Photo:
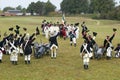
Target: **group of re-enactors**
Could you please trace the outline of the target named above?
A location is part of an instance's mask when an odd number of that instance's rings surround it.
[[[108,60],[110,60],[112,57],[112,53],[114,46],[113,48],[112,41],[116,34],[117,29],[115,28],[113,28],[113,35],[111,36],[106,36],[106,39],[104,39],[103,46],[98,47],[98,46],[95,40],[97,35],[97,33],[95,32],[93,32],[93,36],[89,34],[90,29],[89,31],[87,27],[85,24],[85,23],[84,21],[81,25],[82,29],[82,36],[84,41],[80,49],[80,54],[83,60],[83,63],[84,69],[88,69],[89,67],[89,63],[91,58],[92,60],[94,58],[99,60],[101,56],[107,57],[105,58]],[[114,48],[115,53],[115,57],[118,58],[120,57],[120,45],[119,43],[115,49]]]
[[[10,54],[10,59],[11,63],[17,65],[18,59],[18,55],[20,52],[20,55],[24,55],[24,58],[25,64],[30,64],[31,57],[32,51],[32,47],[33,43],[36,38],[36,37],[39,32],[37,33],[36,32],[31,35],[31,37],[29,33],[27,33],[27,28],[23,28],[23,30],[26,32],[22,35],[21,33],[20,35],[19,28],[20,28],[17,24],[16,26],[16,30],[12,29],[14,28],[9,28],[9,32],[10,31],[12,32],[8,35],[3,34],[5,35],[4,36],[3,40],[0,41],[0,63],[2,63],[2,58],[4,53],[6,54]],[[73,44],[75,48],[77,44],[77,40],[79,37],[80,32],[79,27],[79,23],[71,24],[58,24],[60,23],[53,24],[49,22],[45,22],[47,21],[45,19],[42,23],[41,27],[42,29],[42,34],[44,34],[47,39],[49,39],[51,55],[51,59],[56,59],[57,55],[58,44],[57,39],[58,35],[65,40],[67,38],[71,39],[70,40],[70,45],[72,46]],[[90,59],[93,59],[95,57],[94,50],[94,46],[98,45],[97,44],[95,40],[97,33],[95,32],[93,32],[93,36],[89,35],[89,31],[86,25],[84,21],[81,25],[82,29],[82,35],[84,42],[81,46],[80,49],[80,56],[82,57],[83,61],[83,63],[84,69],[88,69]],[[105,53],[104,54],[108,60],[111,59],[112,55],[113,48],[112,41],[115,35],[117,30],[115,29],[112,31],[114,32],[112,36],[107,36],[107,38],[105,39],[102,47],[99,47],[99,49],[97,49],[97,53],[102,52],[103,48]],[[116,53],[115,57],[120,57],[120,44],[118,44],[118,45],[115,49]],[[15,33],[15,34],[13,33],[14,31]],[[38,26],[37,29],[38,31]]]
[[[36,32],[34,33],[30,36],[29,32],[28,34],[27,32],[27,28],[23,28],[24,32],[24,34],[20,34],[20,26],[16,25],[16,29],[15,29],[12,27],[9,28],[10,33],[8,36],[6,32],[4,34],[3,38],[0,42],[0,63],[2,63],[2,60],[3,54],[7,54],[10,55],[10,61],[13,65],[17,65],[18,63],[18,56],[20,52],[20,56],[23,56],[24,54],[24,58],[25,64],[30,64],[31,57],[32,51],[32,47],[31,47],[33,44],[33,42],[36,38],[36,34],[37,34]]]

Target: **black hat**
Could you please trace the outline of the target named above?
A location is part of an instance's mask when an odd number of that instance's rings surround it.
[[[96,36],[98,34],[95,32],[93,32],[93,36]]]
[[[80,23],[75,23],[75,26],[78,26],[79,24]]]
[[[19,30],[14,30],[16,34],[19,34]]]
[[[40,33],[38,26],[36,29],[36,35],[39,35]]]
[[[17,24],[16,27],[16,29],[19,29],[20,28]]]
[[[84,43],[87,43],[87,40],[84,40]]]
[[[24,31],[27,31],[27,28],[23,28]]]
[[[113,28],[114,33],[116,31],[118,30],[115,28]]]
[[[9,31],[13,31],[13,29],[15,28],[11,27],[10,26]]]

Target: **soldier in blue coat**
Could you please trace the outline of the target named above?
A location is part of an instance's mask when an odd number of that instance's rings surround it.
[[[51,33],[50,32],[50,36],[49,40],[50,44],[51,56],[52,60],[54,57],[55,59],[57,55],[56,51],[58,48],[57,35],[58,37],[59,33],[55,31]]]
[[[33,41],[37,38],[33,36],[35,36],[35,32],[34,34],[31,34],[33,35],[29,37],[29,35],[25,34],[28,36],[25,37],[25,41],[23,42],[23,46],[22,46],[25,57],[25,64],[30,64],[31,56],[32,52],[32,48],[31,48]],[[34,37],[34,38],[33,39],[33,37]]]

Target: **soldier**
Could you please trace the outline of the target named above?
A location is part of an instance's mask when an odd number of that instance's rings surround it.
[[[37,37],[33,38],[35,35],[35,33],[33,33],[32,36],[29,36],[29,34],[26,34],[25,41],[24,41],[22,46],[25,58],[25,64],[30,64],[31,57],[32,51],[32,47],[31,49],[32,43],[36,38]]]
[[[13,63],[11,64],[17,65],[18,60],[18,56],[19,50],[17,47],[17,42],[15,41],[15,37],[14,40],[8,41],[6,38],[6,42],[10,45],[11,54],[10,52],[11,56],[10,54],[10,61]]]
[[[115,31],[113,28],[113,32],[114,32],[112,36],[111,37],[109,36],[108,35],[104,41],[104,45],[103,43],[105,49],[106,49],[110,46],[110,42],[112,45],[112,41],[115,36],[116,32],[116,28]]]
[[[84,38],[89,30],[88,29],[86,25],[85,26],[85,21],[83,21],[82,25],[81,23],[82,30],[82,34],[83,38]]]
[[[23,35],[23,37],[21,33],[18,39],[19,50],[20,56],[23,56],[24,53],[23,52],[22,45],[24,41],[24,38],[26,34]]]
[[[105,53],[107,52],[108,46],[109,48],[111,44],[112,46],[112,41],[116,34],[116,32],[117,30],[113,28],[113,35],[111,37],[109,36],[108,35],[104,41],[104,44],[103,45],[105,50],[103,55],[105,56],[106,54]]]
[[[90,47],[87,42],[86,39],[80,49],[80,54],[82,57],[83,61],[84,69],[88,69],[89,62],[90,60],[89,59]]]
[[[52,58],[56,59],[57,55],[57,52],[56,51],[58,48],[57,36],[59,35],[59,32],[55,31],[53,32],[52,33],[51,31],[49,40],[50,44],[51,55],[51,59],[54,59]]]
[[[73,43],[76,48],[76,36],[74,32],[70,31],[69,36],[70,34],[70,43],[71,47]]]
[[[115,56],[116,58],[120,58],[120,43],[118,44],[117,45],[117,46],[114,51],[115,51]]]
[[[76,39],[80,38],[79,37],[79,31],[80,33],[79,28],[79,23],[75,23],[74,28],[75,26],[75,30],[74,31],[76,35]]]

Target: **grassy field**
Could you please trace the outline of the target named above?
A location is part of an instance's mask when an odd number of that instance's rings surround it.
[[[120,59],[113,58],[110,60],[103,59],[101,60],[96,60],[94,59],[90,61],[90,66],[88,70],[85,70],[84,71],[81,57],[78,55],[80,54],[79,51],[80,45],[82,44],[83,40],[80,34],[80,38],[77,41],[77,47],[71,46],[70,47],[69,40],[69,39],[64,40],[59,38],[58,37],[59,48],[58,52],[57,59],[51,59],[50,56],[44,56],[43,58],[39,59],[35,59],[33,55],[32,56],[31,64],[29,65],[25,65],[24,62],[24,57],[19,57],[18,65],[15,66],[11,64],[9,59],[9,55],[4,55],[3,58],[3,63],[0,64],[0,80],[120,80]],[[99,45],[99,46],[103,45],[103,41],[107,35],[111,36],[113,32],[112,29],[113,28],[117,28],[118,30],[116,35],[113,41],[113,44],[116,48],[117,43],[120,43],[120,21],[106,20],[94,20],[89,18],[79,17],[66,17],[67,23],[73,23],[78,22],[82,23],[82,21],[85,21],[88,28],[89,28],[90,32],[91,35],[93,30],[94,31],[98,32],[98,34],[96,40],[96,41]],[[28,31],[28,32],[32,34],[35,30],[36,27],[38,26],[40,30],[42,20],[47,19],[45,20],[51,21],[56,23],[57,21],[61,22],[61,17],[0,17],[0,26],[1,34],[3,35],[4,31],[5,32],[9,33],[8,28],[11,27],[15,27],[15,25],[19,25],[22,27],[23,27],[27,27]],[[39,42],[40,42],[40,38],[44,43],[48,43],[48,40],[44,38],[45,37],[41,35],[39,36],[38,36],[36,41]],[[21,27],[21,29],[21,33],[23,33],[23,31]],[[81,32],[81,28],[80,26],[80,30]]]

